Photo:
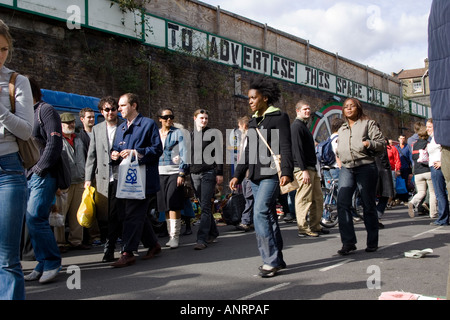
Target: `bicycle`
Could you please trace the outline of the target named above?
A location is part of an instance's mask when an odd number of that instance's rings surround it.
[[[324,196],[324,206],[323,215],[320,224],[324,227],[331,228],[337,225],[338,221],[337,205],[338,183],[338,179],[331,179],[329,188],[325,187],[322,187],[322,192]],[[361,204],[360,193],[357,187],[352,198],[352,207],[354,219],[355,218],[363,219],[363,208]]]
[[[334,227],[338,223],[337,202],[338,180],[331,179],[329,188],[325,187],[322,187],[322,192],[324,196],[323,213],[322,219],[321,219],[320,223],[323,227],[330,228]]]

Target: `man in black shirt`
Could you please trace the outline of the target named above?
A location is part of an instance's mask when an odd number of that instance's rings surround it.
[[[299,101],[296,106],[297,117],[291,126],[292,151],[294,160],[294,174],[300,186],[295,197],[295,208],[299,233],[299,237],[319,237],[319,232],[324,233],[320,225],[323,209],[323,197],[321,187],[320,176],[316,168],[317,159],[315,152],[315,145],[313,137],[307,126],[307,123],[311,115],[311,109],[309,105],[306,101]],[[309,222],[307,218],[309,212]]]
[[[199,198],[201,210],[201,218],[197,236],[197,242],[193,249],[198,250],[203,250],[218,237],[219,233],[214,218],[212,210],[214,194],[216,185],[221,185],[223,181],[223,158],[221,150],[222,143],[220,132],[215,131],[220,134],[214,135],[215,129],[208,128],[208,111],[201,109],[195,111],[194,115],[195,127],[192,136],[192,156],[193,162],[190,166],[190,170],[192,183],[196,196]],[[214,153],[210,155],[211,149],[214,149]],[[210,159],[205,159],[205,157],[210,157]],[[209,149],[209,152],[204,151]]]

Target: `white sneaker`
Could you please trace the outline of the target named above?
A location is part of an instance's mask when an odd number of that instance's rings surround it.
[[[37,280],[41,277],[42,273],[35,270],[34,269],[31,273],[25,276],[24,275],[24,280],[27,281],[33,281]]]
[[[62,268],[61,266],[58,268],[46,271],[44,271],[40,279],[39,278],[39,283],[47,283],[52,281],[57,275]]]
[[[410,217],[410,218],[414,218],[415,216],[415,212],[416,210],[414,205],[410,202],[408,202],[408,213]]]

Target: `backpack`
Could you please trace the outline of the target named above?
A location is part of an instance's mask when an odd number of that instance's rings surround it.
[[[317,146],[317,150],[316,155],[319,162],[321,166],[332,166],[336,161],[335,153],[333,152],[332,143],[338,136],[336,134],[336,136],[332,138],[330,137],[327,139],[323,141]]]
[[[62,150],[60,159],[59,160],[56,165],[57,167],[56,175],[57,183],[57,188],[58,188],[62,190],[67,190],[71,185],[71,173],[70,169],[69,158],[65,150]]]

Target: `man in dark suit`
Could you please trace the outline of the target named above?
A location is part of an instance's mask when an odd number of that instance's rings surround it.
[[[121,96],[119,100],[119,111],[125,120],[117,129],[117,134],[111,152],[112,165],[119,166],[122,160],[132,157],[136,155],[140,166],[145,166],[145,199],[131,199],[126,196],[120,199],[124,207],[123,214],[124,214],[122,234],[123,246],[121,255],[118,261],[114,262],[112,266],[117,268],[129,266],[135,263],[135,258],[133,252],[138,250],[139,243],[142,242],[145,248],[149,248],[146,255],[142,259],[146,260],[161,252],[161,247],[158,242],[148,216],[149,211],[153,202],[156,201],[156,194],[160,189],[160,184],[158,167],[159,159],[163,152],[158,126],[154,120],[146,117],[139,113],[139,107],[138,96],[132,93],[128,93]],[[118,184],[122,177],[118,176]]]
[[[118,102],[112,97],[105,97],[100,100],[98,107],[105,120],[93,127],[91,134],[90,146],[88,152],[85,169],[85,188],[93,184],[96,189],[95,197],[96,209],[96,216],[101,233],[101,237],[106,239],[103,262],[110,262],[114,260],[114,256],[115,244],[121,233],[122,226],[119,216],[119,205],[115,196],[116,185],[114,182],[112,166],[110,166],[110,155],[116,132],[117,127],[124,121],[118,118]]]

